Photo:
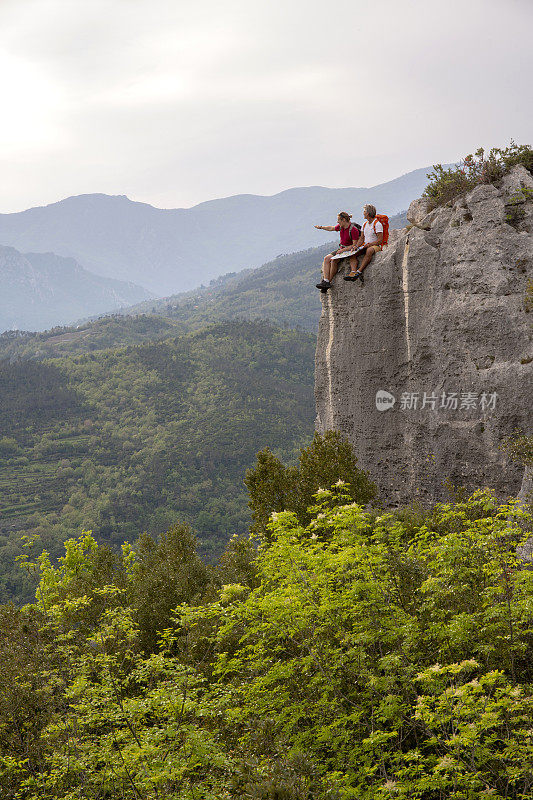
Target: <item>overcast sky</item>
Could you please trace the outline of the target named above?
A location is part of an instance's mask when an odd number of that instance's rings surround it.
[[[0,212],[14,211],[87,192],[121,194],[162,207],[186,207],[205,200],[240,193],[272,194],[294,186],[372,186],[428,164],[453,161],[479,147],[532,142],[532,44],[533,0],[389,0],[328,3],[320,0],[47,0],[0,0],[1,161]]]

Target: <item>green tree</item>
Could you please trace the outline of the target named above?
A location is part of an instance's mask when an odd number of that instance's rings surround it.
[[[352,445],[336,431],[327,431],[322,435],[315,433],[312,443],[300,451],[298,474],[296,487],[297,495],[294,509],[300,521],[307,525],[312,515],[307,511],[313,503],[314,496],[319,489],[327,489],[340,481],[344,483],[343,492],[359,505],[367,505],[376,497],[377,489],[375,485],[370,479],[368,473],[357,467],[357,460]],[[292,510],[290,506],[286,508]]]
[[[44,615],[34,605],[21,610],[12,605],[0,606],[0,660],[2,672],[0,683],[0,794],[3,800],[12,800],[19,797],[20,782],[30,775],[37,775],[45,765],[42,731],[53,718],[58,706],[58,690],[61,685],[61,679],[57,672],[59,663],[54,654],[55,634],[47,627]]]
[[[376,497],[377,490],[367,473],[357,467],[357,460],[352,447],[337,431],[327,431],[322,435],[316,432],[310,445],[300,450],[298,466],[286,466],[267,448],[258,454],[256,466],[246,472],[245,481],[249,494],[253,520],[252,533],[263,538],[268,537],[268,523],[271,513],[286,510],[294,511],[300,523],[307,524],[311,518],[308,509],[313,503],[313,497],[318,490],[340,482],[347,485],[342,490],[354,501],[365,506]]]
[[[213,584],[214,577],[211,569],[202,562],[196,551],[196,540],[189,527],[183,524],[177,524],[156,540],[147,534],[142,535],[134,547],[135,558],[132,569],[129,587],[129,596],[131,604],[135,610],[134,616],[139,628],[140,646],[146,653],[157,652],[159,637],[165,628],[169,628],[175,607],[185,603],[195,605],[206,599]]]
[[[247,470],[244,482],[248,490],[249,496],[249,505],[252,511],[252,524],[251,531],[253,535],[264,537],[268,530],[268,524],[271,513],[281,511],[294,505],[294,497],[297,478],[297,467],[287,467],[267,447],[258,453],[256,467]]]
[[[243,760],[256,765],[253,797],[300,797],[295,784],[315,781],[314,797],[360,798],[367,800],[396,797],[424,800],[502,798],[525,799],[533,789],[531,597],[533,593],[533,573],[520,569],[515,550],[523,535],[518,523],[527,517],[515,505],[499,506],[488,493],[479,493],[456,505],[439,505],[417,525],[410,519],[408,531],[393,512],[374,516],[353,503],[338,505],[339,497],[322,490],[305,529],[293,512],[273,514],[270,543],[262,547],[258,558],[260,586],[220,611],[217,672],[222,683],[232,687],[231,719],[237,730]],[[286,754],[302,754],[300,774],[290,773]],[[269,794],[261,795],[259,788],[267,777],[274,782]],[[293,792],[281,793],[293,774]]]

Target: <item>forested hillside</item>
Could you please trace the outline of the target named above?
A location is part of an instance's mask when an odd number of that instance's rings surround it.
[[[179,520],[190,522],[198,533],[202,555],[211,558],[220,553],[230,535],[245,532],[249,519],[243,482],[244,470],[253,463],[257,451],[268,445],[290,460],[312,434],[314,414],[313,387],[314,336],[276,329],[265,323],[227,322],[159,341],[47,360],[3,361],[0,366],[0,600],[27,599],[29,590],[14,559],[20,552],[21,535],[40,536],[37,548],[45,546],[56,554],[64,541],[83,529],[92,530],[98,541],[115,547],[137,538],[145,530],[157,535]]]
[[[163,315],[192,327],[200,326],[213,319],[268,319],[275,324],[298,328],[313,332],[317,331],[321,308],[320,295],[315,285],[320,278],[322,260],[335,244],[330,243],[323,246],[287,255],[280,255],[273,261],[257,269],[224,276],[206,287],[187,293],[152,302],[143,303],[133,309]]]
[[[0,607],[0,655],[4,682],[0,698],[1,795],[4,800],[391,800],[527,800],[533,793],[533,647],[531,629],[533,574],[517,560],[515,549],[532,521],[514,506],[499,506],[488,492],[422,512],[365,510],[345,484],[319,491],[306,519],[290,511],[275,514],[256,554],[247,539],[233,539],[218,570],[207,568],[197,557],[189,531],[175,525],[157,544],[148,537],[116,556],[87,536],[68,542],[61,562],[54,567],[46,554],[25,566],[41,578],[36,603],[23,609]]]
[[[100,350],[158,340],[173,335],[186,332],[187,328],[174,320],[153,315],[125,316],[117,314],[103,317],[79,326],[59,326],[43,332],[15,331],[7,331],[0,335],[0,358],[13,360],[24,359],[39,359],[93,352]]]

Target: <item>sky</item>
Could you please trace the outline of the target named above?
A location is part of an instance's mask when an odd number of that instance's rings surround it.
[[[0,212],[12,212],[85,193],[125,194],[132,199],[167,208],[188,207],[205,200],[243,193],[270,195],[295,186],[373,186],[420,167],[454,161],[478,148],[532,142],[533,1],[525,0],[389,0],[327,3],[322,0],[88,0],[0,0]]]

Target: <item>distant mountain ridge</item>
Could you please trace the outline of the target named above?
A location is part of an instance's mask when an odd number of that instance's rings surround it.
[[[405,209],[426,188],[428,168],[422,168],[385,183],[369,188],[344,188],[306,187],[290,189],[271,196],[241,195],[204,202],[189,209],[159,209],[147,204],[132,201],[123,195],[90,194],[71,197],[50,205],[10,214],[0,214],[0,243],[25,252],[53,252],[76,260],[91,272],[114,279],[132,281],[161,296],[192,289],[225,273],[261,265],[282,253],[291,253],[324,243],[324,233],[314,229],[314,224],[334,224],[339,209],[349,211],[360,222],[364,203],[371,202],[391,216]]]
[[[160,299],[152,299],[122,309],[111,316],[93,315],[93,319],[80,320],[76,328],[58,329],[33,334],[12,332],[0,335],[0,357],[53,357],[66,352],[83,352],[162,338],[176,331],[191,331],[212,323],[228,320],[268,320],[276,325],[316,332],[321,308],[320,295],[315,287],[324,255],[331,250],[334,243],[330,242],[320,247],[280,256],[260,267],[220,276],[208,286]],[[404,213],[390,219],[392,229],[404,227],[407,221]]]
[[[336,243],[330,242],[321,246],[285,255],[281,255],[260,267],[222,276],[206,287],[152,301],[145,302],[120,312],[128,315],[141,313],[161,315],[193,329],[218,320],[267,319],[277,325],[300,328],[312,332],[317,331],[321,308],[320,295],[315,285],[320,276],[320,271],[323,258]],[[391,230],[404,228],[407,224],[406,212],[390,217]],[[341,272],[345,270],[348,262],[341,262],[339,268]]]
[[[98,276],[85,269],[73,259],[61,257],[53,253],[22,253],[12,247],[0,246],[0,331],[17,328],[21,330],[49,328],[56,325],[72,323],[79,318],[112,311],[148,299],[150,293],[135,284]]]

